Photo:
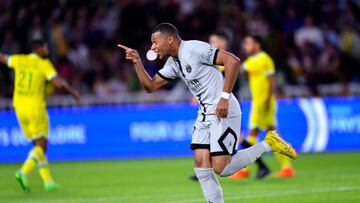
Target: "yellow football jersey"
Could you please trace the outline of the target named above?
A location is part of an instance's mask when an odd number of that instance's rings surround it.
[[[248,73],[249,77],[250,89],[252,96],[252,100],[254,104],[264,104],[264,103],[267,98],[269,91],[270,85],[267,79],[268,75],[273,75],[275,72],[274,62],[268,54],[262,51],[250,57],[244,61],[243,65],[244,71],[245,69]]]
[[[18,54],[9,56],[8,61],[8,66],[14,69],[15,75],[15,87],[13,95],[13,102],[14,106],[29,104],[45,105],[45,92],[46,82],[51,80],[57,76],[57,72],[52,64],[49,59],[43,58],[35,54]]]

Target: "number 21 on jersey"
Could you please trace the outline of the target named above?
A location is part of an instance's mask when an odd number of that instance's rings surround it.
[[[32,77],[33,75],[31,71],[20,70],[19,72],[19,76],[17,77],[19,77],[18,81],[17,86],[22,89],[30,89],[32,84]]]

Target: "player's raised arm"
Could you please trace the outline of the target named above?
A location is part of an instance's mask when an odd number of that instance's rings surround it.
[[[78,91],[73,88],[64,80],[61,77],[57,76],[51,80],[52,84],[57,88],[65,91],[70,94],[74,99],[77,103],[80,99],[80,96],[78,92]]]
[[[162,78],[158,75],[157,74],[153,77],[150,77],[149,75],[143,66],[141,59],[137,51],[120,44],[116,45],[120,48],[124,49],[126,54],[126,59],[132,62],[135,68],[138,77],[141,84],[146,91],[146,92],[150,93],[155,91],[167,83],[167,81]]]
[[[230,95],[233,90],[234,85],[238,76],[239,69],[240,65],[240,59],[230,53],[220,49],[218,52],[216,59],[216,65],[221,65],[225,67],[225,79],[224,83],[223,92],[220,100],[216,110],[216,114],[219,118],[222,117],[226,117],[228,113],[228,100],[230,97]]]

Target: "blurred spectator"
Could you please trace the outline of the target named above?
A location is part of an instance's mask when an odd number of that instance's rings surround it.
[[[252,35],[256,35],[262,37],[266,37],[269,33],[269,29],[267,21],[265,20],[263,15],[259,12],[256,12],[254,16],[255,17],[249,18],[246,25],[248,33]]]
[[[96,64],[96,68],[98,77],[96,79],[94,86],[94,93],[98,96],[102,98],[106,98],[111,97],[114,95],[114,92],[110,85],[110,73],[108,69],[102,66],[102,64],[97,62]]]
[[[289,71],[287,75],[288,77],[288,81],[292,84],[298,85],[299,84],[305,84],[305,79],[303,75],[302,76],[303,72],[302,68],[301,63],[298,57],[295,49],[290,49],[289,48],[287,57],[286,66],[290,69],[287,71]]]
[[[301,18],[297,16],[295,8],[291,7],[287,7],[285,13],[286,13],[285,16],[286,16],[282,23],[282,31],[286,33],[292,33],[296,30],[300,28],[303,24],[302,20]]]
[[[151,29],[158,23],[166,21],[176,25],[184,39],[196,39],[207,41],[208,35],[217,30],[225,31],[232,38],[231,51],[242,58],[241,45],[242,37],[247,34],[257,35],[263,37],[264,47],[275,59],[278,75],[278,84],[289,85],[306,86],[312,96],[320,95],[319,84],[341,84],[345,87],[352,82],[360,83],[360,27],[359,20],[360,2],[353,0],[306,1],[264,0],[225,1],[189,0],[124,0],[118,1],[112,0],[46,1],[34,0],[32,1],[0,1],[0,51],[8,54],[29,52],[29,41],[34,38],[44,38],[49,42],[52,58],[60,74],[72,84],[78,87],[83,94],[92,94],[102,98],[109,98],[125,93],[141,92],[141,88],[132,66],[125,61],[123,53],[116,48],[116,43],[121,42],[131,47],[138,49],[142,56],[149,49]],[[0,97],[11,97],[13,73],[1,65],[0,70]],[[165,61],[150,62],[143,59],[145,67],[151,74],[155,74]],[[163,89],[166,91],[181,92],[182,86],[172,84]]]
[[[42,26],[41,17],[39,15],[35,15],[37,16],[34,16],[32,24],[30,28],[29,35],[29,39],[41,39],[45,38],[45,31]]]
[[[62,57],[66,56],[69,49],[68,41],[65,36],[65,30],[62,24],[56,19],[52,19],[50,23],[50,36],[49,36],[51,43],[54,47],[55,52],[57,55],[57,57]],[[35,38],[37,37],[32,37]]]
[[[340,40],[339,36],[335,30],[335,29],[331,27],[332,26],[327,23],[323,23],[322,27],[324,38],[324,40],[328,41],[329,43],[333,45],[337,48],[339,48],[340,44]]]
[[[318,61],[316,73],[317,73],[317,78],[319,79],[320,83],[335,83],[336,81],[340,81],[341,77],[339,73],[340,63],[340,59],[335,47],[329,42],[325,41],[323,50],[320,54]]]
[[[8,31],[5,32],[5,33],[3,42],[1,48],[1,52],[7,54],[15,53],[19,52],[20,47],[19,47],[18,43],[14,40],[12,32]]]
[[[311,96],[319,96],[319,94],[317,86],[318,84],[316,72],[317,59],[318,55],[318,50],[316,46],[314,44],[306,42],[302,46],[300,50],[300,62],[302,67],[302,71],[305,77],[306,84],[307,84],[311,93]]]
[[[354,58],[359,59],[360,59],[360,37],[358,33],[354,30],[352,25],[349,23],[347,23],[340,34],[340,46],[342,51],[346,54]]]
[[[321,48],[323,45],[323,36],[322,32],[320,28],[314,25],[313,18],[310,16],[306,16],[304,20],[304,26],[300,28],[295,31],[295,42],[297,46],[302,47],[307,43],[311,43],[315,45],[319,48]]]
[[[74,66],[75,68],[80,70],[80,72],[84,72],[89,69],[89,51],[86,45],[77,41],[75,42],[74,42],[67,56]]]

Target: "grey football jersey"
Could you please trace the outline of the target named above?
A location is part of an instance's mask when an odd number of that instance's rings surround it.
[[[204,116],[200,120],[206,120],[206,115],[214,115],[216,107],[220,99],[224,83],[224,79],[222,74],[215,65],[217,54],[219,50],[210,46],[209,44],[201,41],[191,40],[193,41],[182,41],[179,49],[178,58],[173,57],[169,57],[164,66],[158,73],[159,76],[166,80],[172,80],[176,78],[183,80],[191,92],[198,100],[200,104],[199,113]],[[237,100],[234,95],[231,95],[229,102],[229,110],[228,117],[233,117],[238,116],[241,114],[239,102]]]

